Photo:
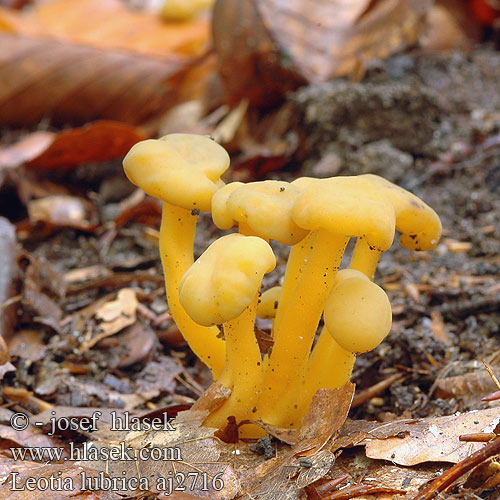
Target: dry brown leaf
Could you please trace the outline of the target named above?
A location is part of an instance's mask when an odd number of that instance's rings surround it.
[[[119,122],[100,120],[81,127],[62,131],[52,136],[52,140],[45,149],[35,156],[28,159],[28,163],[30,167],[42,168],[46,170],[59,169],[66,169],[86,163],[93,162],[101,162],[123,157],[134,144],[146,138],[137,128]]]
[[[176,56],[148,57],[135,53],[116,50],[106,50],[47,39],[30,38],[0,32],[0,80],[3,84],[0,88],[0,124],[21,125],[33,124],[47,116],[61,122],[85,122],[100,118],[120,121],[133,124],[140,123],[158,114],[175,104],[188,63]]]
[[[271,459],[261,464],[254,470],[238,470],[242,478],[242,490],[246,493],[242,498],[246,500],[297,500],[301,498],[303,488],[323,477],[327,474],[335,462],[335,456],[330,449],[333,438],[346,419],[354,392],[354,385],[349,382],[342,387],[334,390],[321,389],[315,395],[309,411],[304,420],[303,426],[297,436],[297,441],[292,448],[283,449],[277,458]]]
[[[303,424],[298,436],[298,442],[293,448],[295,455],[299,457],[312,455],[320,451],[327,443],[331,438],[335,436],[346,420],[352,401],[354,395],[355,385],[348,382],[341,387],[334,389],[319,389],[313,398],[310,409],[303,422]]]
[[[5,458],[0,458],[0,500],[56,500],[118,500],[123,498],[116,493],[100,490],[81,493],[83,489],[82,478],[82,472],[88,479],[97,477],[99,473],[84,466],[78,467],[67,464],[42,464],[31,462],[20,462]],[[50,477],[61,479],[61,484],[67,483],[67,489],[48,488],[44,491],[38,488],[33,491],[22,489],[28,480],[37,482],[41,485],[49,484]],[[16,486],[20,491],[12,491]]]
[[[84,282],[97,279],[105,278],[110,276],[113,274],[111,270],[106,267],[102,265],[94,265],[89,267],[73,269],[69,271],[64,275],[64,279],[67,284],[71,284]]]
[[[2,365],[10,361],[9,349],[4,339],[0,333],[0,365]]]
[[[30,330],[24,329],[20,331],[17,331],[15,336],[9,341],[9,348],[12,356],[18,357],[24,359],[34,362],[43,358],[45,354],[47,347],[42,339],[43,335],[43,331],[37,330]]]
[[[127,478],[135,477],[147,478],[151,491],[159,492],[166,491],[168,478],[173,478],[177,474],[185,475],[186,479],[184,483],[185,493],[212,499],[233,499],[238,491],[239,483],[233,469],[228,463],[218,462],[225,445],[213,436],[214,429],[201,427],[196,412],[182,412],[171,423],[171,429],[156,431],[114,431],[107,428],[100,429],[94,436],[98,439],[91,444],[99,449],[120,446],[126,448],[130,456],[137,456],[137,461],[118,460],[114,461],[81,461],[85,466],[108,472],[112,477],[122,477],[124,472]],[[153,450],[165,454],[171,460],[158,460],[144,459]],[[203,492],[201,480],[206,473],[208,490]]]
[[[135,322],[134,324],[128,327],[118,334],[112,337],[107,338],[101,341],[99,345],[100,348],[108,348],[112,349],[119,354],[119,358],[116,364],[117,368],[124,368],[137,363],[142,362],[148,358],[155,344],[157,338],[155,333],[152,328],[139,322]]]
[[[65,443],[61,440],[53,436],[49,436],[41,433],[37,428],[30,425],[27,429],[21,431],[19,430],[15,430],[10,426],[4,425],[0,425],[0,440],[5,440],[2,443],[2,448],[6,449],[13,448],[43,448],[56,447],[65,448]],[[62,457],[69,457],[67,449],[64,449]]]
[[[389,460],[401,465],[409,466],[431,461],[458,463],[475,451],[483,447],[484,443],[459,442],[459,435],[484,432],[492,432],[500,421],[500,408],[491,408],[452,416],[428,418],[410,423],[402,423],[394,422],[368,432],[374,439],[367,439],[366,453],[369,458]],[[392,429],[393,432],[401,433],[405,437],[388,437],[384,439],[377,439],[377,432],[380,428],[385,434]]]
[[[214,9],[214,40],[219,60],[219,74],[232,104],[247,96],[252,104],[268,105],[305,80],[311,82],[325,81],[331,78],[350,74],[362,74],[364,66],[373,59],[384,58],[415,43],[425,28],[425,14],[432,4],[432,0],[311,0],[219,0]]]
[[[54,134],[46,131],[38,131],[28,135],[11,145],[0,149],[0,169],[9,168],[14,168],[36,157],[44,152],[50,145],[53,142]]]
[[[98,309],[95,314],[96,318],[102,321],[99,325],[100,329],[107,335],[111,335],[120,331],[126,327],[135,323],[136,319],[136,313],[138,302],[136,296],[135,290],[131,288],[124,288],[118,292],[117,299],[107,302]]]
[[[436,397],[443,398],[454,398],[464,400],[469,406],[479,402],[481,398],[496,390],[496,386],[489,374],[485,370],[481,369],[480,370],[462,375],[440,378],[436,380]],[[498,371],[498,366],[495,367]]]
[[[430,313],[432,322],[430,328],[435,337],[438,341],[448,345],[452,345],[453,341],[452,340],[451,335],[444,321],[442,314],[439,311],[435,310]]]

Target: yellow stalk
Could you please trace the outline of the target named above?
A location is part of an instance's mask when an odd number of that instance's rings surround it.
[[[163,202],[162,217],[160,232],[160,254],[165,278],[167,298],[170,312],[177,326],[192,350],[212,371],[214,378],[218,378],[221,374],[223,369],[225,356],[225,345],[223,340],[217,337],[219,332],[217,327],[204,327],[193,321],[184,310],[179,301],[179,283],[184,274],[194,261],[193,252],[193,247],[197,218],[191,211]]]
[[[231,383],[228,387],[232,389],[230,397],[222,406],[208,417],[204,424],[211,427],[223,428],[227,423],[227,416],[234,416],[238,422],[242,420],[252,418],[252,409],[256,404],[262,382],[263,374],[260,350],[254,332],[254,324],[258,297],[258,293],[254,300],[243,312],[240,316],[224,324],[224,330],[226,341],[226,363],[224,371],[231,374]]]
[[[307,360],[326,299],[331,289],[333,281],[349,238],[320,229],[317,233],[314,247],[303,270],[300,280],[282,314],[280,321],[275,321],[274,329],[275,341],[270,358],[266,366],[261,396],[257,406],[257,416],[266,422],[291,428],[300,426],[298,418],[298,406],[295,402],[297,389],[300,388],[306,375]]]
[[[371,280],[372,280],[381,255],[381,251],[369,246],[364,237],[359,237],[356,242],[349,268],[357,270],[363,273]]]

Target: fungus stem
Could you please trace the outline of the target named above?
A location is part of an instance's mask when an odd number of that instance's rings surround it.
[[[263,376],[261,353],[254,332],[254,327],[258,297],[257,293],[255,298],[240,316],[223,324],[226,341],[226,363],[220,382],[232,389],[229,399],[217,410],[210,415],[203,424],[208,426],[222,428],[226,425],[228,416],[234,416],[238,422],[245,419],[252,418],[252,409],[255,405],[259,394]]]
[[[356,242],[349,267],[350,269],[354,269],[359,271],[366,275],[371,280],[372,280],[381,255],[381,251],[369,246],[365,237],[359,237]]]
[[[193,351],[212,371],[214,378],[218,378],[223,370],[225,354],[225,345],[223,339],[217,338],[218,332],[217,327],[205,327],[198,324],[191,319],[179,302],[179,283],[184,274],[194,261],[193,248],[197,219],[189,210],[175,206],[163,201],[162,218],[160,232],[160,254],[165,278],[167,299],[170,313],[189,346]]]
[[[307,263],[309,255],[312,250],[318,232],[312,230],[305,238],[291,248],[285,271],[281,293],[274,323],[274,325],[281,323],[284,315],[288,309],[290,301],[302,275],[304,269]]]
[[[275,341],[272,353],[266,367],[262,390],[262,396],[258,403],[257,415],[266,422],[292,428],[300,425],[297,415],[298,405],[294,404],[296,393],[301,387],[306,374],[307,361],[326,299],[332,287],[333,280],[337,271],[349,238],[323,230],[318,230],[315,243],[298,283],[288,302],[284,307],[280,321],[275,321],[274,329]]]
[[[302,410],[302,418],[306,414],[312,399],[317,390],[321,388],[332,389],[339,387],[346,383],[350,378],[356,357],[355,354],[343,349],[333,338],[328,329],[324,326],[315,345],[308,362],[307,375],[302,390],[300,398],[299,410]]]

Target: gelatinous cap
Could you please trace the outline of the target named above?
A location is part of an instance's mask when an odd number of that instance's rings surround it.
[[[389,300],[383,289],[371,281],[362,272],[349,269],[337,273],[335,284],[325,304],[324,315],[325,325],[336,342],[345,350],[355,353],[361,353],[369,351],[378,346],[390,331],[392,320],[392,313]]]
[[[229,184],[214,196],[212,206],[214,223],[222,229],[226,229],[238,223],[243,223],[249,226],[254,233],[265,239],[273,239],[288,245],[294,245],[303,239],[309,231],[297,226],[292,219],[291,212],[296,199],[300,192],[299,188],[289,183],[283,181],[268,180],[244,184],[238,183]]]
[[[219,187],[218,182],[220,177],[229,166],[229,157],[226,151],[222,147],[206,136],[191,134],[171,134],[157,140],[151,139],[139,142],[133,146],[126,156],[123,162],[125,173],[131,182],[141,188],[149,195],[174,205],[190,210],[210,211],[212,197]]]
[[[365,236],[368,244],[379,250],[387,250],[391,245],[394,237],[395,225],[395,216],[393,207],[378,191],[372,184],[358,176],[321,179],[315,182],[310,182],[299,195],[292,211],[292,218],[300,227],[311,230],[325,229],[333,233],[355,237]]]
[[[401,232],[400,243],[406,248],[410,250],[431,250],[437,245],[442,231],[442,226],[439,218],[435,211],[416,196],[410,192],[394,184],[379,176],[371,174],[366,174],[359,177],[367,180],[380,190],[380,194],[386,198],[392,205],[394,209],[396,217],[396,229]]]
[[[179,288],[179,298],[181,304],[192,319],[203,326],[222,324],[239,316],[252,302],[260,288],[263,275],[273,270],[276,264],[275,257],[269,244],[261,238],[234,233],[220,238],[210,245],[194,264],[190,267],[181,280]]]

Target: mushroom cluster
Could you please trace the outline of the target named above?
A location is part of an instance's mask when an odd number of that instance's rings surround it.
[[[193,351],[212,371],[215,380],[232,391],[230,397],[206,419],[205,425],[223,429],[231,415],[238,421],[257,420],[287,428],[299,428],[317,389],[339,387],[349,380],[356,355],[376,348],[390,331],[392,318],[390,302],[384,290],[372,281],[381,253],[391,247],[396,230],[401,233],[400,243],[409,250],[429,250],[435,247],[441,234],[441,223],[436,213],[416,196],[378,176],[370,174],[322,179],[302,177],[290,183],[282,181],[234,182],[226,185],[219,179],[230,164],[226,151],[208,137],[186,134],[172,134],[160,139],[140,142],[131,149],[124,161],[125,172],[132,182],[163,202],[160,248],[171,315]],[[214,224],[221,229],[237,228],[237,232],[218,238],[194,263],[193,244],[197,217],[201,211],[211,212]],[[268,240],[274,240],[291,247],[281,286],[261,291],[263,275],[274,270],[276,260]],[[255,335],[255,316],[272,319],[273,348],[270,354],[262,356]],[[339,271],[350,238],[356,239],[348,267]],[[259,437],[262,431],[256,425],[241,426],[240,432],[247,437]],[[324,328],[316,334],[322,318]]]

